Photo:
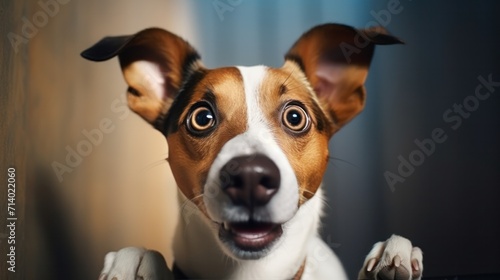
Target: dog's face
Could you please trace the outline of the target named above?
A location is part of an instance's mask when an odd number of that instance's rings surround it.
[[[342,25],[328,24],[313,28],[302,36],[287,53],[284,65],[280,69],[262,66],[207,69],[203,66],[196,51],[182,39],[162,29],[147,29],[133,36],[107,37],[82,54],[86,58],[99,61],[118,55],[125,79],[129,85],[128,100],[130,108],[152,124],[166,136],[169,147],[169,163],[179,188],[183,195],[194,204],[210,223],[224,250],[239,259],[253,259],[262,257],[275,245],[286,229],[283,225],[292,219],[299,208],[316,193],[328,162],[328,141],[333,134],[362,110],[365,99],[364,83],[375,44],[401,43],[398,39],[386,34],[382,29],[358,30]]]
[[[327,145],[331,126],[327,121],[310,87],[301,80],[300,68],[294,63],[289,63],[282,69],[273,69],[261,66],[216,69],[200,72],[200,80],[184,97],[183,108],[179,108],[179,116],[175,121],[176,131],[167,135],[170,150],[169,161],[179,187],[186,197],[191,198],[211,221],[216,223],[219,237],[231,250],[234,255],[244,258],[257,258],[281,235],[281,225],[292,218],[300,204],[312,196],[320,184],[328,159]]]

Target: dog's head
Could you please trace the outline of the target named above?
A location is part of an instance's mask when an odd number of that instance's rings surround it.
[[[186,41],[167,31],[154,28],[144,30],[132,36],[107,37],[82,53],[85,58],[96,61],[106,60],[118,55],[124,77],[128,85],[128,103],[130,108],[164,134],[169,145],[169,162],[180,191],[187,199],[191,200],[214,226],[214,230],[226,251],[239,258],[252,259],[264,256],[283,233],[283,225],[293,217],[298,209],[315,194],[320,184],[329,159],[328,142],[332,135],[361,111],[365,103],[364,83],[376,44],[393,44],[402,42],[380,28],[358,30],[344,25],[326,24],[312,29],[299,38],[286,55],[284,64],[280,69],[261,66],[208,69],[203,66],[197,52]]]

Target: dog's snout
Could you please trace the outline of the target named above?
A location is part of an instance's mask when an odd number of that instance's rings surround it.
[[[263,155],[253,155],[249,156],[242,156],[234,158],[227,163],[221,170],[220,176],[222,189],[230,198],[235,205],[242,205],[251,208],[267,204],[279,188],[281,179],[279,170],[276,164],[270,159]]]

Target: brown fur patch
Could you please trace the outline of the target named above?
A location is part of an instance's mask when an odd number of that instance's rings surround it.
[[[203,67],[198,54],[186,41],[174,34],[162,29],[156,28],[148,28],[132,36],[130,41],[124,47],[119,54],[120,64],[127,82],[130,86],[127,97],[130,108],[150,123],[153,123],[163,112],[168,109],[179,90],[184,80],[194,71]],[[138,61],[148,61],[157,65],[160,71],[159,75],[165,80],[165,84],[155,86],[156,82],[152,81],[148,74],[141,71],[133,64]],[[159,92],[162,96],[160,97],[156,96]],[[162,87],[162,89],[155,88]]]
[[[295,173],[300,187],[300,198],[299,205],[303,203],[312,197],[320,185],[328,160],[328,141],[330,137],[330,125],[324,123],[325,118],[320,112],[319,106],[312,91],[300,74],[300,70],[294,68],[289,66],[278,69],[268,69],[260,88],[260,105],[265,116],[273,129],[273,133],[279,146],[283,150]],[[297,134],[291,133],[282,125],[282,109],[289,101],[298,101],[303,105],[311,120],[311,126],[309,130],[304,133]],[[318,129],[319,122],[323,124],[323,130]]]
[[[345,46],[355,46],[362,33],[349,26],[334,24],[325,24],[314,28],[305,33],[292,47],[286,55],[286,59],[298,65],[308,79],[316,94],[321,105],[325,112],[332,112],[326,116],[340,128],[361,112],[365,103],[365,92],[363,87],[374,50],[374,42],[368,42],[366,46],[353,53],[346,53]]]
[[[169,148],[169,162],[179,188],[188,199],[194,199],[194,203],[198,205],[202,212],[207,213],[200,196],[203,192],[203,187],[209,170],[214,160],[224,144],[237,135],[243,133],[247,128],[247,113],[243,83],[241,75],[237,68],[227,67],[208,71],[206,75],[196,86],[188,105],[182,113],[179,119],[179,130],[167,137]],[[190,134],[185,125],[185,121],[192,106],[203,99],[207,92],[212,92],[215,96],[215,104],[213,104],[217,121],[216,128],[208,135],[204,137],[197,137]]]

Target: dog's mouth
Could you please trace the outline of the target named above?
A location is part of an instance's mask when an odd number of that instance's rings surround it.
[[[272,245],[283,233],[282,225],[273,223],[263,222],[249,221],[247,222],[237,222],[235,223],[225,222],[220,225],[219,236],[221,240],[234,246],[243,251],[250,252],[257,252],[264,251]]]

